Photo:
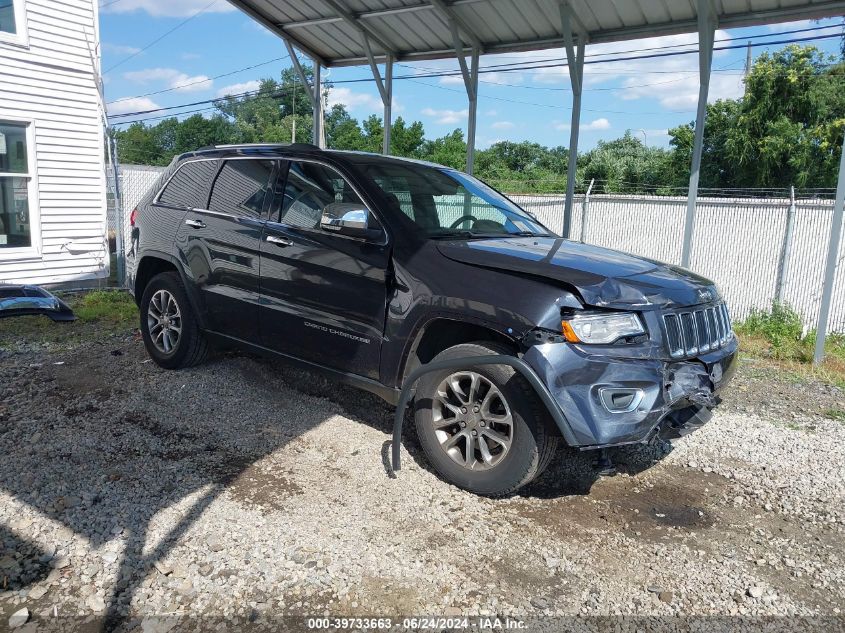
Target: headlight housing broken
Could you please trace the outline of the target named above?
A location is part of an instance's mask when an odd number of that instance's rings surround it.
[[[647,333],[638,313],[631,312],[582,312],[565,317],[562,321],[562,331],[565,339],[572,343],[595,344],[611,344],[625,338],[641,336]]]

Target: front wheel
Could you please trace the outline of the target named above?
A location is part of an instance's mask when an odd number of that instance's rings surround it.
[[[197,324],[180,277],[177,272],[166,272],[155,276],[145,288],[140,305],[140,327],[147,352],[154,362],[163,368],[174,369],[188,367],[201,363],[207,356],[207,343]]]
[[[464,369],[429,373],[420,379],[415,398],[415,419],[418,436],[429,461],[441,477],[453,484],[477,494],[499,496],[511,493],[536,478],[547,466],[556,449],[559,437],[551,431],[550,416],[528,383],[510,367],[483,365]],[[496,343],[483,342],[453,346],[437,355],[433,361],[457,358],[512,353]]]

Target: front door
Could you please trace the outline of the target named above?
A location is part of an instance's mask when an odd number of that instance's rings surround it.
[[[264,221],[263,213],[265,203],[269,203],[268,191],[276,161],[257,159],[230,159],[224,161],[213,182],[207,209],[192,209],[185,218],[180,235],[185,261],[198,288],[205,310],[208,329],[225,335],[252,342],[258,342],[257,329],[258,315],[260,244]]]
[[[262,342],[266,347],[338,370],[372,378],[379,377],[379,363],[386,307],[386,274],[390,254],[384,235],[378,240],[369,241],[332,234],[319,228],[324,206],[334,202],[362,202],[352,186],[333,168],[314,162],[290,161],[286,177],[279,180],[261,243],[261,295],[260,326]]]

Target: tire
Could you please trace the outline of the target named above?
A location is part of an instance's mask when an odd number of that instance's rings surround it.
[[[529,383],[509,366],[483,365],[457,371],[449,370],[424,375],[418,384],[415,400],[415,420],[418,437],[430,464],[444,480],[465,490],[484,496],[502,496],[514,492],[540,475],[550,462],[558,445],[559,437],[553,430],[553,421]],[[436,356],[433,361],[466,357],[514,353],[505,346],[490,342],[477,342],[451,347]],[[479,395],[475,402],[483,401],[476,414],[474,406],[466,407],[466,414],[453,409],[471,394],[474,384]],[[506,451],[502,442],[491,438],[506,439],[510,428],[510,441]],[[467,466],[467,449],[473,447],[472,466]],[[486,456],[482,448],[482,440],[487,446]],[[465,434],[478,431],[474,437]],[[507,425],[508,412],[512,424]]]
[[[153,277],[144,290],[140,304],[140,328],[146,349],[152,360],[158,365],[167,369],[177,369],[189,367],[202,363],[206,359],[208,351],[208,344],[197,323],[180,276],[177,272],[165,272]],[[167,335],[163,336],[155,315],[163,315],[167,317]],[[176,337],[177,326],[179,330]]]

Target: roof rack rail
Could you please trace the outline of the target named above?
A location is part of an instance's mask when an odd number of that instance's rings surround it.
[[[316,145],[309,143],[241,143],[237,144],[222,144],[202,147],[192,151],[196,152],[220,149],[248,148],[253,147],[289,147],[295,149],[321,150],[321,148]]]

